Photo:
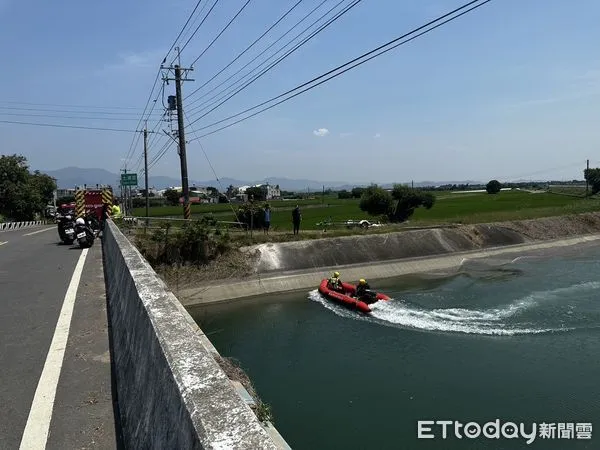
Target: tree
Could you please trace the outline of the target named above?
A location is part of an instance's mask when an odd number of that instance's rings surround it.
[[[0,156],[0,214],[15,220],[33,220],[36,214],[42,214],[53,196],[56,186],[54,179],[49,176],[38,171],[31,174],[25,157],[15,154],[10,156],[6,155]]]
[[[394,185],[391,195],[394,201],[393,208],[388,215],[391,222],[402,222],[408,219],[413,214],[415,209],[422,206],[429,210],[435,203],[435,197],[430,193],[414,189],[401,185]]]
[[[75,202],[75,197],[73,196],[65,196],[58,198],[56,202],[57,204],[57,205],[73,203]]]
[[[226,191],[226,196],[229,198],[231,198],[237,195],[238,193],[238,188],[234,187],[233,185],[229,185]]]
[[[346,190],[343,190],[338,192],[338,199],[349,199],[353,197],[351,192],[350,192]]]
[[[360,209],[371,215],[386,215],[391,222],[402,222],[408,219],[414,212],[416,208],[422,206],[429,210],[435,203],[435,197],[430,193],[412,189],[401,185],[395,185],[391,193],[381,188],[376,185],[372,185],[364,190],[359,205]]]
[[[356,187],[351,190],[351,194],[353,198],[361,198],[362,195],[365,190],[365,188],[361,187]]]
[[[376,185],[372,185],[364,190],[359,205],[360,209],[371,215],[383,215],[388,213],[392,204],[392,197],[388,192]]]
[[[494,179],[494,180],[489,181],[486,186],[486,190],[488,194],[496,194],[500,192],[502,186],[500,182],[499,181]]]
[[[590,169],[584,169],[584,178],[589,184],[591,188],[591,194],[593,195],[600,192],[600,168],[594,168]]]
[[[179,200],[181,196],[181,194],[177,191],[173,189],[166,189],[163,195],[166,199],[168,204],[175,206],[179,204]]]
[[[266,198],[266,190],[265,190],[260,187],[255,187],[250,187],[246,189],[246,194],[248,197],[248,199],[252,198],[256,201],[264,201]]]

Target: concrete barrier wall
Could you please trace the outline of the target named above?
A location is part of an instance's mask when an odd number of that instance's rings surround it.
[[[34,221],[16,222],[12,222],[0,223],[0,231],[4,231],[23,228],[33,226],[46,224],[46,220],[42,220],[40,221]]]
[[[128,448],[195,449],[275,449],[280,448],[236,390],[233,384],[215,360],[202,332],[145,260],[114,224],[110,220],[104,234],[103,244],[118,396],[124,439]]]

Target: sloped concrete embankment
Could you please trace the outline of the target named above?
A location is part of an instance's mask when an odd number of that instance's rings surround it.
[[[489,224],[465,225],[449,228],[439,228],[362,236],[353,236],[281,243],[270,243],[247,247],[242,250],[255,258],[255,274],[244,280],[230,281],[220,280],[202,287],[184,289],[179,292],[179,297],[185,306],[191,306],[314,287],[335,268],[344,269],[344,279],[353,280],[363,277],[374,279],[390,278],[400,275],[438,271],[460,266],[465,258],[476,258],[551,248],[595,241],[598,237],[589,234],[600,232],[600,213],[587,213],[578,215]]]
[[[202,449],[276,449],[282,447],[260,422],[216,361],[210,343],[175,297],[166,287],[140,254],[113,223],[109,223],[104,234],[103,243],[114,353],[117,391],[124,437],[127,448]]]
[[[272,272],[289,271],[372,263],[377,262],[444,254],[493,247],[520,244],[528,240],[516,231],[489,225],[478,225],[468,232],[462,229],[448,228],[431,229],[374,235],[344,237],[272,244],[263,244],[243,249],[248,252],[259,252],[259,257],[256,267],[256,272],[262,274]]]

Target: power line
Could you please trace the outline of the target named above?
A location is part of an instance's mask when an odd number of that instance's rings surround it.
[[[154,149],[154,144],[159,138],[160,134],[156,130],[162,121],[158,121],[154,128],[147,133],[153,135],[148,143],[148,151],[149,153],[153,147]],[[135,167],[135,171],[138,172],[142,165],[144,157],[144,152],[142,151],[139,155],[135,164],[131,167]]]
[[[235,96],[240,92],[248,87],[284,60],[294,52],[324,30],[330,25],[336,21],[353,8],[359,4],[362,0],[355,0],[350,4],[348,5],[325,23],[323,24],[300,42],[293,48],[288,51],[288,52],[259,73],[246,83],[224,99],[221,99],[220,103],[219,103],[211,109],[195,119],[193,123],[197,122],[215,110]],[[215,102],[202,109],[210,108]]]
[[[411,41],[488,3],[493,0],[486,0],[438,24],[407,39],[406,37],[451,15],[476,3],[481,0],[474,0],[462,6],[431,21],[426,24],[419,27],[374,49],[309,81],[255,106],[199,129],[200,130],[209,128],[213,126],[231,119],[258,108],[306,86],[320,79],[325,78],[318,83],[308,87],[274,104],[262,109],[257,112],[218,129],[205,134],[199,137],[204,137],[230,127],[257,115],[283,103],[326,82],[395,48]],[[343,71],[324,78],[335,72],[345,67]],[[371,56],[363,61],[356,62],[370,55]],[[396,44],[389,48],[382,50],[392,44]]]
[[[200,11],[196,16],[193,21],[190,25],[190,27],[182,36],[182,41],[188,37],[190,35],[192,27],[195,26],[199,19],[202,15],[208,4],[208,0],[206,0]]]
[[[234,77],[259,58],[271,48],[279,42],[309,17],[324,4],[329,0],[323,0],[291,28],[256,56],[237,71],[213,88],[213,91],[221,86]],[[188,103],[188,107],[206,96],[210,94],[209,92],[196,99]],[[200,89],[195,89],[187,98],[188,98],[195,94]],[[317,21],[323,18],[331,9],[326,13],[317,20]],[[227,88],[225,90],[239,82],[235,82]],[[338,4],[343,2],[345,0],[341,0]],[[305,29],[301,34],[302,34],[307,30]],[[308,28],[316,22],[312,23]],[[250,72],[251,74],[256,68]],[[295,39],[299,36],[297,35],[294,39]],[[247,73],[242,79],[246,77]]]
[[[141,123],[149,118],[156,105],[158,98],[159,93],[153,102],[153,105],[145,120],[144,117],[147,109],[161,74],[161,69],[159,68],[155,79],[153,85],[152,89],[145,105],[144,110],[136,127],[136,130],[140,128]],[[126,166],[127,161],[132,157],[141,136],[141,133],[139,133],[133,137],[130,147],[124,160],[123,166]],[[163,80],[161,88],[164,93],[164,86],[165,82]]]
[[[235,20],[243,11],[250,2],[252,0],[247,0],[244,4],[240,9],[235,15],[221,31],[202,52],[190,65],[190,67],[194,67],[193,66],[212,46],[218,39],[229,27]]]
[[[223,186],[212,165],[206,153],[202,144],[199,139],[197,139],[196,139],[211,169],[220,188],[221,188],[221,193],[225,191]],[[239,217],[233,206],[230,202],[228,202],[237,221],[239,222]],[[194,129],[188,124],[188,125],[191,129],[193,134],[197,137],[197,135]],[[189,123],[189,118],[188,118],[186,113],[184,111],[184,115],[188,121]]]
[[[0,120],[0,123],[11,124],[26,125],[37,126],[52,127],[61,128],[82,129],[91,130],[108,131],[121,132],[136,133],[136,130],[119,129],[111,128],[94,127],[80,126],[70,125],[52,124],[42,123],[24,122],[12,121]]]
[[[74,114],[104,114],[109,115],[132,116],[138,116],[140,113],[128,112],[100,111],[87,111],[67,110],[55,109],[37,108],[11,107],[4,106],[0,106],[0,110],[17,111],[49,112],[63,113]]]
[[[260,36],[256,39],[230,62],[212,77],[202,85],[190,94],[184,99],[186,99],[193,95],[208,84],[222,73],[234,63],[249,50],[267,34],[295,9],[298,5],[305,0],[299,0],[290,8],[274,23]]]
[[[174,144],[174,141],[170,140],[168,140],[164,142],[162,147],[153,158],[151,162],[149,162],[148,168],[149,170],[155,166],[158,162]]]
[[[149,164],[148,167],[149,170],[155,166],[158,162],[170,149],[175,142],[175,141],[170,139],[165,142],[165,143],[159,152],[155,156]]]
[[[71,116],[54,115],[40,114],[34,114],[12,113],[8,113],[0,112],[0,116],[19,117],[37,117],[52,118],[61,119],[84,120],[101,120],[108,121],[106,120],[115,121],[134,121],[139,119],[130,117],[121,118],[109,117],[93,117]]]
[[[193,38],[210,14],[216,5],[218,4],[219,0],[215,0],[215,1],[212,6],[207,13],[190,37],[188,39],[185,44],[181,47],[180,52],[182,52]],[[172,66],[175,60],[174,59],[171,63]]]
[[[122,109],[128,109],[138,110],[142,109],[138,107],[118,106],[107,106],[75,105],[54,104],[46,103],[36,103],[17,101],[0,101],[0,103],[21,105],[42,106],[62,107],[71,108],[80,108],[103,109],[113,109],[117,110]],[[137,114],[132,112],[130,113],[123,113],[126,114]]]
[[[165,63],[168,57],[168,56],[173,49],[177,43],[177,42],[183,33],[185,29],[195,13],[200,4],[202,0],[198,0],[193,10],[190,14],[187,20],[174,41],[170,48],[166,54],[164,59],[163,60],[163,64]]]

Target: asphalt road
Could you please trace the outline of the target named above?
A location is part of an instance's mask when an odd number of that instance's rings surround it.
[[[102,420],[104,448],[116,448],[111,393],[111,374],[101,255],[101,243],[98,239],[88,252],[75,299],[72,320],[68,321],[71,329],[63,332],[68,341],[63,358],[49,370],[47,360],[61,311],[67,295],[67,291],[82,251],[79,247],[60,244],[55,225],[28,228],[0,233],[0,372],[0,449],[19,449],[30,414],[42,372],[55,372],[60,378],[56,388],[56,401],[50,409],[53,424],[48,426],[48,434],[55,443],[71,432],[75,436],[61,443],[71,448],[82,448],[90,443],[88,434],[85,442],[75,442],[88,427],[98,427],[99,415]],[[72,404],[79,397],[88,400],[95,406],[100,402],[85,390],[89,385],[105,392],[95,413],[86,412],[97,424],[78,423],[77,429],[69,428],[63,409],[78,409],[82,404]],[[81,341],[81,334],[94,336],[93,340]],[[71,390],[62,388],[67,382],[75,387]],[[81,383],[81,377],[86,377],[86,383]],[[90,358],[81,360],[81,354]]]

